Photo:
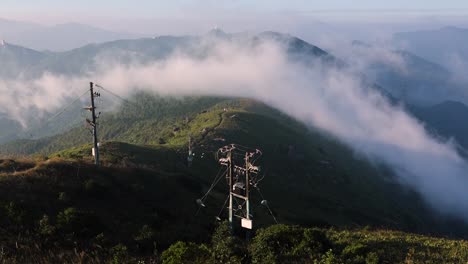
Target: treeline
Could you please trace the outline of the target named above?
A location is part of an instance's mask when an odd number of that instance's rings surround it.
[[[177,242],[161,254],[159,260],[163,263],[296,263],[330,264],[355,263],[377,264],[382,263],[466,263],[468,259],[468,242],[428,237],[400,232],[390,231],[372,231],[364,229],[351,231],[345,230],[310,228],[305,228],[297,226],[277,225],[258,230],[257,234],[251,241],[247,242],[239,237],[231,236],[227,225],[225,222],[216,229],[210,244],[198,244],[187,242]]]

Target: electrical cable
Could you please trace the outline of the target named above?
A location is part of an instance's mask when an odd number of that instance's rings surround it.
[[[224,202],[218,215],[217,218],[220,218],[220,216],[223,212],[227,203],[229,199],[230,195],[227,195],[227,198],[225,200],[225,202]]]
[[[212,184],[208,190],[203,197],[199,199],[202,201],[204,201],[204,200],[209,194],[213,189],[219,182],[223,177],[221,176],[225,176],[223,175],[227,172],[227,168],[223,173],[217,175],[215,179]]]
[[[41,126],[37,128],[34,129],[37,131],[38,131],[44,128],[53,120],[61,115],[65,112],[73,105],[78,101],[86,94],[88,93],[88,90],[85,91],[85,92],[78,97],[73,101],[60,110],[58,113],[48,119],[44,122],[43,122]],[[30,134],[30,138],[32,138],[35,136],[32,134]]]
[[[267,202],[266,204],[265,202],[265,205],[267,208],[269,212],[276,224],[280,224],[279,223],[273,213]],[[266,200],[265,200],[263,195],[258,187],[255,187],[255,188],[258,192],[260,195],[262,199],[262,201],[268,201]]]
[[[105,91],[109,93],[115,97],[119,99],[124,102],[134,106],[140,106],[138,105],[137,104],[130,101],[115,93],[109,90],[98,84],[95,84],[96,87],[100,88]]]

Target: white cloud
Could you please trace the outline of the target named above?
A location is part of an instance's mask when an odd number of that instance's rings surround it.
[[[428,203],[442,212],[460,216],[468,221],[468,195],[464,189],[468,184],[466,174],[468,167],[466,161],[461,158],[450,143],[440,142],[429,135],[421,124],[406,113],[403,108],[393,106],[383,97],[375,91],[365,86],[355,74],[346,70],[330,69],[317,60],[314,65],[308,67],[289,61],[283,49],[275,44],[267,42],[253,47],[249,45],[218,42],[207,57],[197,59],[178,52],[166,60],[143,65],[136,64],[128,65],[106,64],[97,72],[84,77],[69,79],[47,75],[38,80],[25,83],[2,83],[0,90],[8,93],[0,100],[0,110],[9,112],[16,117],[30,108],[44,110],[59,106],[67,97],[64,88],[69,84],[86,84],[89,79],[99,80],[100,84],[121,94],[129,94],[136,89],[145,89],[165,95],[216,95],[253,98],[277,108],[303,122],[332,135],[355,150],[359,154],[386,164],[394,169],[400,182],[405,184],[422,194]],[[10,90],[20,92],[24,95],[19,99]]]

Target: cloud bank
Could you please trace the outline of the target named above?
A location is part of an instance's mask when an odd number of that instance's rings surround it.
[[[98,80],[99,84],[120,94],[127,95],[138,89],[153,91],[163,95],[193,95],[247,97],[261,101],[286,113],[306,124],[330,134],[362,155],[390,166],[395,172],[399,181],[420,193],[432,207],[443,213],[459,216],[468,221],[468,195],[464,189],[468,184],[468,163],[460,157],[451,142],[440,142],[429,135],[422,124],[406,113],[403,107],[393,106],[382,95],[366,85],[351,69],[339,69],[326,65],[319,59],[305,67],[302,63],[291,61],[281,45],[266,41],[257,45],[244,45],[240,43],[220,41],[212,47],[206,56],[190,56],[181,52],[173,54],[169,59],[143,64],[102,64],[98,71],[81,77],[67,78],[45,74],[42,78],[24,83],[0,83],[0,92],[8,91],[0,100],[0,112],[6,112],[17,118],[21,118],[21,113],[29,109],[34,109],[38,112],[59,106],[66,100],[69,86],[84,87],[89,80]],[[23,96],[16,99],[20,90]]]

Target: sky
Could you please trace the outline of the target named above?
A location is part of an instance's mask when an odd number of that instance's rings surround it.
[[[200,34],[218,26],[228,32],[276,30],[299,35],[309,40],[317,33],[312,29],[321,23],[326,23],[330,30],[336,31],[333,27],[342,29],[340,34],[362,34],[364,39],[369,34],[364,26],[356,23],[371,23],[376,34],[416,29],[436,28],[447,25],[451,25],[464,27],[468,26],[468,0],[394,0],[390,1],[376,0],[217,0],[173,0],[169,1],[143,0],[83,0],[75,1],[53,0],[1,0],[0,18],[31,22],[51,26],[57,24],[72,22],[90,25],[108,30],[149,35],[170,34]],[[325,27],[321,24],[321,31]]]
[[[288,11],[303,12],[312,12],[338,10],[397,10],[401,11],[408,10],[453,10],[468,9],[468,0],[449,0],[445,1],[435,0],[395,0],[391,1],[375,0],[330,0],[326,1],[318,0],[224,0],[177,0],[165,1],[143,0],[134,1],[130,0],[84,0],[74,1],[52,0],[2,0],[1,15],[11,14],[16,15],[33,15],[56,16],[62,14],[72,14],[94,16],[103,16],[137,18],[150,18],[183,15],[195,15],[202,10],[208,11],[223,10],[241,10],[245,12],[284,12]]]

